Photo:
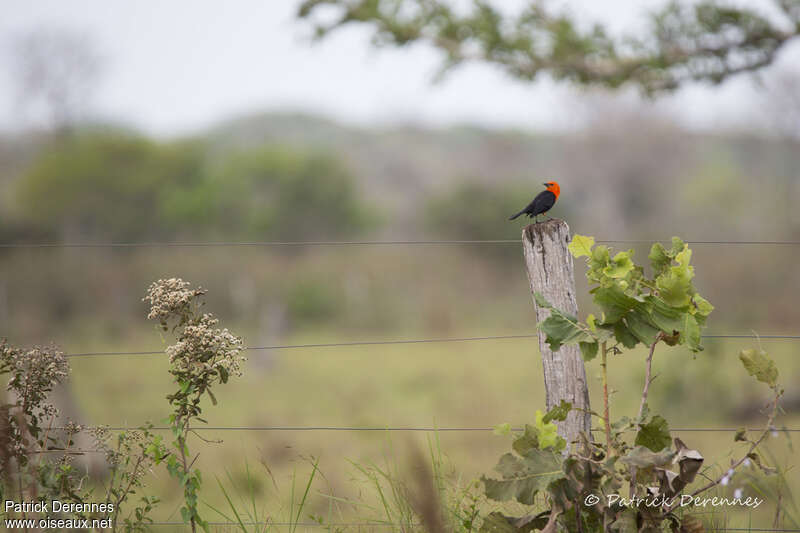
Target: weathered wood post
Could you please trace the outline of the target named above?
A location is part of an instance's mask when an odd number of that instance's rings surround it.
[[[578,311],[576,300],[573,261],[567,247],[570,241],[569,227],[563,220],[553,219],[542,223],[528,225],[522,232],[524,254],[531,293],[539,292],[557,309],[576,316]],[[565,400],[582,411],[571,411],[566,420],[558,423],[559,434],[569,442],[575,441],[580,431],[589,432],[591,422],[589,398],[584,365],[578,345],[564,345],[556,352],[551,351],[544,334],[539,332],[539,344],[543,366],[547,410]],[[538,324],[549,316],[550,310],[537,306],[534,299]]]

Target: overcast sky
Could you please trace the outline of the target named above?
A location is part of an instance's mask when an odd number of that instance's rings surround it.
[[[238,114],[268,110],[317,112],[352,124],[407,121],[438,125],[467,122],[496,127],[510,126],[528,129],[562,129],[575,125],[580,118],[574,89],[542,79],[532,84],[517,82],[488,66],[461,66],[438,85],[431,82],[439,64],[437,52],[420,45],[404,50],[373,50],[368,45],[368,34],[364,29],[350,28],[318,43],[309,43],[309,26],[293,18],[298,0],[136,0],[0,0],[0,41],[3,68],[0,74],[0,129],[17,128],[35,120],[30,111],[18,107],[13,73],[13,41],[20,35],[38,28],[70,29],[87,35],[104,58],[105,72],[91,105],[96,115],[127,123],[159,136],[181,134]],[[750,76],[741,76],[719,88],[690,87],[661,100],[654,106],[693,127],[739,126],[758,118],[763,101]],[[615,31],[636,30],[646,7],[663,3],[656,0],[573,0],[563,2],[586,20],[598,19],[611,24]],[[800,46],[794,45],[781,54],[778,65],[765,72],[766,78],[778,68],[800,63]],[[500,2],[512,8],[522,0],[504,0]]]

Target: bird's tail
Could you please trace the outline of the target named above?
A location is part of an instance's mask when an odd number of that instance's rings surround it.
[[[523,210],[513,215],[508,219],[510,220],[514,220],[524,213],[525,213],[525,210]]]

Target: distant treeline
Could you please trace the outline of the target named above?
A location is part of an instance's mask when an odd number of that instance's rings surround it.
[[[129,133],[105,131],[101,133],[82,133],[52,141],[42,149],[9,192],[15,197],[7,217],[18,237],[34,235],[51,239],[126,240],[190,238],[285,239],[326,238],[360,233],[372,218],[358,195],[354,178],[340,159],[328,153],[286,147],[266,146],[216,156],[202,140],[159,142]]]

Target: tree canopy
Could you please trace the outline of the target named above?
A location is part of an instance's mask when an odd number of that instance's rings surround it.
[[[473,0],[469,9],[458,9],[453,0],[306,0],[300,5],[299,16],[314,22],[319,38],[343,26],[355,23],[369,24],[374,31],[373,39],[376,45],[402,46],[413,42],[427,42],[445,54],[442,72],[466,61],[481,61],[497,65],[518,79],[532,80],[545,73],[558,80],[567,80],[581,85],[615,88],[627,83],[640,87],[647,94],[671,91],[689,81],[720,83],[734,74],[757,70],[770,64],[784,45],[800,35],[800,0],[772,0],[776,13],[769,16],[755,9],[730,5],[711,0],[692,3],[674,0],[649,16],[649,29],[640,36],[612,37],[602,24],[586,27],[569,14],[555,12],[541,0],[530,0],[526,8],[514,15],[505,14],[491,0]]]

